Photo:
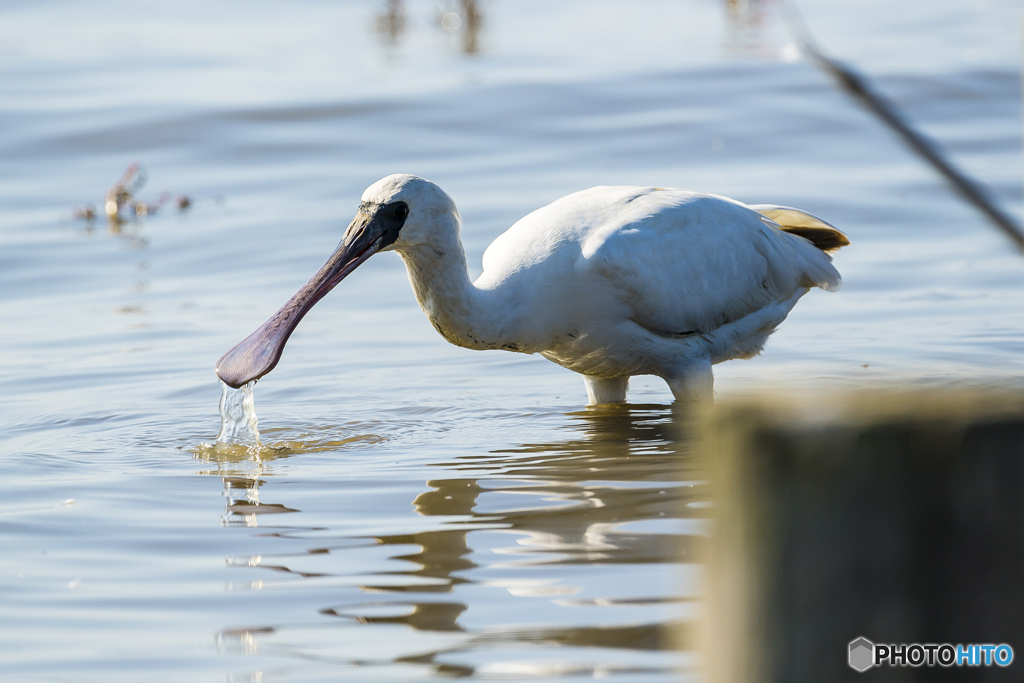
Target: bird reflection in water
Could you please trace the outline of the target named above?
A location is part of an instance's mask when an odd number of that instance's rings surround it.
[[[344,635],[331,648],[330,661],[362,666],[423,665],[437,675],[472,675],[482,665],[460,660],[459,653],[476,652],[471,661],[489,657],[501,660],[482,666],[520,666],[500,652],[518,646],[606,648],[608,652],[673,653],[688,641],[686,611],[694,612],[695,589],[682,590],[682,577],[659,587],[657,565],[693,566],[706,533],[706,509],[692,503],[707,497],[678,417],[666,406],[614,405],[568,414],[567,439],[551,443],[529,443],[481,454],[463,455],[429,465],[447,473],[429,481],[411,503],[417,516],[438,519],[437,529],[332,540],[332,548],[308,548],[301,562],[304,569],[318,569],[316,557],[324,557],[323,566],[365,565],[369,549],[391,548],[386,561],[373,560],[377,570],[362,572],[358,587],[336,591],[343,600],[320,607],[319,612],[345,628],[407,627],[411,636],[388,639],[388,656],[368,658],[363,652],[346,652]],[[620,673],[621,656],[609,655],[603,665],[592,651],[583,660],[570,649],[559,649],[560,671],[588,675],[600,671]],[[330,576],[322,571],[296,571],[294,557],[265,555],[249,565],[304,576]],[[302,651],[307,626],[274,624],[266,637]],[[257,492],[267,479],[224,479],[229,487],[250,484]],[[644,663],[663,673],[675,669],[677,661],[670,664]],[[352,589],[372,598],[351,600]],[[411,634],[436,634],[425,642]],[[497,655],[481,654],[497,648]]]
[[[426,484],[435,490],[422,493],[413,502],[416,512],[424,516],[461,516],[460,525],[477,523],[520,536],[516,547],[502,549],[515,565],[622,563],[676,561],[685,554],[694,537],[667,538],[616,530],[628,522],[677,517],[681,507],[680,499],[695,496],[696,473],[680,486],[680,479],[688,461],[688,448],[669,412],[661,408],[610,405],[571,414],[568,429],[580,432],[580,438],[558,443],[524,445],[479,456],[463,456],[436,466],[458,471],[487,473],[483,478],[450,478],[430,480]],[[440,565],[457,572],[464,565],[465,532],[458,529],[419,533],[414,540],[404,536],[380,537],[381,543],[405,544],[411,542],[423,547],[422,553],[402,558],[419,563],[435,577]],[[481,505],[481,494],[505,503]],[[438,565],[436,558],[447,558],[451,563]],[[449,551],[458,548],[457,558]],[[446,540],[435,545],[434,538]]]

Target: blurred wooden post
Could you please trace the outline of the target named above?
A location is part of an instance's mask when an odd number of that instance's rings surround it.
[[[1024,395],[1004,392],[854,396],[844,404],[779,407],[770,403],[716,406],[701,432],[701,449],[714,492],[715,529],[709,551],[706,612],[700,628],[707,683],[796,683],[870,679],[874,681],[1005,680],[1024,678]],[[847,665],[848,644],[861,635],[876,643],[1009,643],[1020,658],[1009,667],[878,667],[859,674]]]

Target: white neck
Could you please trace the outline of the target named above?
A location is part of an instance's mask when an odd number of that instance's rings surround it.
[[[465,251],[456,230],[437,232],[429,244],[403,245],[396,248],[405,263],[417,301],[437,331],[450,343],[470,349],[497,349],[520,350],[515,343],[506,339],[510,320],[505,319],[511,312],[507,306],[502,305],[499,292],[479,289],[470,281]]]

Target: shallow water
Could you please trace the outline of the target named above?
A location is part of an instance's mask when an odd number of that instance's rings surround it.
[[[218,389],[212,363],[277,309],[328,258],[367,184],[391,172],[412,172],[439,182],[459,203],[472,272],[492,238],[530,209],[595,183],[673,186],[804,208],[845,230],[854,244],[835,258],[846,288],[807,295],[757,359],[717,366],[716,387],[722,397],[757,390],[850,387],[878,381],[1020,383],[1024,375],[1024,269],[1001,238],[873,120],[791,50],[771,2],[485,3],[477,34],[439,29],[437,14],[458,4],[406,2],[404,22],[387,18],[384,3],[5,3],[0,19],[0,178],[0,430],[4,437],[0,507],[0,679],[21,681],[262,680],[408,679],[455,676],[547,680],[576,675],[659,681],[696,671],[689,643],[701,575],[693,556],[708,530],[701,479],[661,381],[638,378],[628,407],[587,410],[581,379],[537,357],[456,349],[437,336],[416,305],[397,257],[375,256],[319,304],[298,327],[280,365],[256,387],[262,447],[216,445]],[[1021,211],[1020,9],[1015,2],[802,3],[803,13],[825,48],[863,68],[1017,216]],[[117,225],[72,219],[73,207],[95,203],[135,159],[150,173],[141,198],[187,194],[194,204]]]

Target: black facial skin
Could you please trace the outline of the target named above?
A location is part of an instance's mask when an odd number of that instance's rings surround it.
[[[347,229],[339,246],[322,268],[276,313],[255,331],[219,359],[215,371],[219,378],[234,389],[247,383],[258,379],[274,369],[291,334],[302,318],[316,303],[357,267],[375,253],[396,241],[409,213],[408,204],[399,201],[383,205],[363,203]]]
[[[397,239],[400,231],[408,217],[409,211],[407,204],[400,201],[380,206],[376,212],[375,219],[380,221],[384,228],[384,233],[382,239],[381,249],[394,243]]]

